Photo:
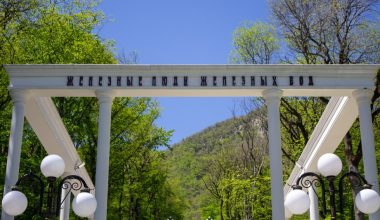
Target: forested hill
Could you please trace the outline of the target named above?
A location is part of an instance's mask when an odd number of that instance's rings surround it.
[[[166,163],[169,181],[184,206],[184,219],[205,219],[209,216],[213,219],[221,219],[221,215],[228,219],[244,219],[249,216],[255,216],[261,219],[270,218],[270,212],[269,187],[265,187],[261,190],[267,183],[267,151],[262,124],[259,116],[260,110],[239,118],[232,118],[216,124],[185,139],[168,150]],[[258,203],[251,202],[258,193],[262,193]],[[261,207],[253,207],[255,204],[260,204]],[[252,191],[256,187],[255,193]]]

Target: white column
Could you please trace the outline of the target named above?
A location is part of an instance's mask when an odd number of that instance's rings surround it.
[[[376,154],[375,149],[373,129],[372,120],[372,115],[370,106],[371,104],[371,98],[373,95],[373,91],[366,89],[361,89],[353,92],[353,96],[355,97],[358,107],[359,111],[359,116],[360,128],[361,140],[363,156],[363,161],[365,178],[375,191],[379,192],[378,174],[378,170],[376,160]],[[371,220],[380,220],[380,210],[375,213],[369,216]]]
[[[11,126],[10,137],[9,141],[7,161],[5,181],[4,187],[4,191],[3,196],[12,189],[10,188],[15,185],[18,179],[21,152],[22,138],[23,134],[24,116],[24,110],[25,102],[27,98],[27,92],[22,90],[11,90],[10,93],[13,101],[13,105]],[[14,217],[7,215],[3,210],[1,219],[6,220],[12,220]]]
[[[95,195],[97,202],[97,208],[95,214],[95,220],[103,220],[107,219],[107,206],[108,184],[109,164],[110,142],[111,116],[111,110],[112,106],[113,96],[112,92],[107,90],[100,90],[96,92],[99,102],[98,134],[97,153],[96,169],[95,188]]]
[[[270,164],[271,186],[272,208],[272,220],[281,220],[285,219],[284,201],[283,184],[282,161],[281,141],[280,124],[280,116],[279,107],[282,94],[282,90],[276,89],[268,89],[264,90],[262,94],[265,100],[267,106],[268,112],[267,116],[268,120],[268,130],[269,148]]]
[[[312,186],[311,185],[308,189],[308,192],[310,200],[309,217],[310,220],[319,220],[319,211],[318,202],[318,198],[315,191],[314,190]]]
[[[61,196],[61,203],[62,205],[60,211],[60,220],[69,220],[70,208],[71,192],[69,192],[69,189],[62,189]]]

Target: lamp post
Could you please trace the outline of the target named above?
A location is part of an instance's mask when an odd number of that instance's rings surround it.
[[[342,175],[339,179],[338,191],[335,187],[334,183],[342,169],[342,163],[339,157],[332,153],[328,153],[321,156],[317,164],[317,168],[321,175],[311,172],[307,172],[301,175],[296,181],[296,185],[292,186],[293,190],[286,196],[284,205],[291,214],[303,214],[309,209],[310,203],[310,199],[306,192],[302,190],[303,188],[320,187],[321,191],[322,208],[321,213],[322,217],[325,218],[327,213],[326,202],[326,191],[325,180],[327,180],[327,185],[329,193],[329,198],[331,219],[336,219],[337,213],[335,197],[336,199],[337,192],[339,197],[339,212],[343,215],[344,200],[343,197],[343,182],[345,178],[349,178],[355,181],[351,182],[352,187],[361,187],[362,189],[356,196],[355,201],[355,205],[362,213],[369,214],[375,213],[380,207],[380,197],[378,193],[371,189],[371,185],[367,183],[366,178],[355,172],[349,172]]]
[[[47,188],[46,186],[40,177],[31,172],[27,173],[17,181],[16,185],[12,187],[12,191],[8,192],[2,199],[2,207],[7,214],[13,216],[21,215],[26,209],[28,204],[28,200],[24,193],[20,192],[20,187],[25,186],[30,186],[33,196],[38,197],[38,201],[34,203],[34,209],[39,213],[37,214],[45,219],[54,219],[58,217],[61,206],[63,204],[69,193],[73,191],[81,191],[73,200],[72,203],[73,210],[75,214],[81,217],[88,217],[92,215],[96,209],[97,203],[95,197],[89,193],[90,190],[84,180],[80,176],[74,175],[70,175],[65,177],[59,181],[56,180],[64,173],[65,167],[64,161],[60,156],[52,154],[45,157],[42,161],[40,166],[42,174],[47,178]],[[62,190],[66,190],[66,194],[62,199],[61,196]]]

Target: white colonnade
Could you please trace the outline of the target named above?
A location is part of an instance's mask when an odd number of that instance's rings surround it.
[[[376,160],[376,153],[375,149],[373,128],[372,121],[371,103],[371,99],[373,95],[373,91],[365,89],[353,91],[353,95],[356,100],[358,106],[359,114],[360,129],[361,141],[363,156],[364,175],[368,183],[372,185],[372,189],[379,192],[378,174],[378,170]],[[380,220],[380,209],[375,213],[368,216],[370,220]]]
[[[27,119],[31,122],[32,127],[43,128],[38,130],[39,138],[46,149],[52,149],[52,145],[62,146],[56,143],[62,142],[62,135],[43,135],[53,128],[61,134],[67,131],[56,126],[39,126],[43,123],[48,124],[52,121],[33,120],[34,115],[43,115],[58,123],[59,117],[45,116],[49,111],[43,111],[37,106],[40,101],[36,102],[39,98],[62,97],[98,97],[99,103],[99,118],[97,155],[95,184],[96,188],[95,193],[98,205],[94,218],[98,220],[107,219],[107,205],[110,139],[112,101],[114,97],[155,97],[159,96],[170,97],[188,97],[263,96],[268,109],[268,129],[270,164],[272,203],[272,218],[276,220],[284,220],[284,202],[279,104],[282,96],[299,96],[354,97],[357,102],[359,113],[361,138],[363,147],[363,157],[365,177],[377,192],[379,186],[377,178],[378,173],[375,156],[374,139],[370,106],[370,96],[375,88],[373,80],[380,65],[5,65],[5,69],[10,77],[10,89],[13,101],[12,123],[9,144],[4,192],[8,192],[18,179],[25,106]],[[56,148],[49,152],[60,152],[56,149],[63,149],[74,148],[72,144],[66,143],[63,148]],[[67,219],[64,215],[70,207],[66,203],[60,219]],[[318,146],[325,151],[338,146],[328,145]],[[380,219],[379,212],[370,216],[371,220]],[[76,157],[72,152],[66,155],[68,161]],[[25,102],[28,93],[32,96],[34,101]],[[2,219],[9,220],[14,219],[2,213]],[[135,83],[128,83],[132,78]],[[316,203],[313,210],[317,212]],[[88,175],[84,168],[82,172]],[[353,114],[348,117],[357,117]],[[55,107],[52,103],[51,109]],[[312,200],[316,198],[311,195]],[[88,177],[87,181],[92,182]]]
[[[280,123],[280,115],[279,108],[281,99],[283,92],[279,89],[268,89],[264,90],[262,94],[265,100],[267,107],[268,115],[267,113],[268,127],[269,150],[270,164],[271,187],[272,203],[272,219],[279,220],[285,219],[284,199],[283,186],[282,158],[281,142]]]
[[[13,101],[13,105],[11,127],[9,142],[7,162],[5,179],[3,195],[10,191],[11,191],[11,187],[15,185],[18,179],[21,151],[22,140],[25,111],[24,106],[25,108],[25,104],[27,97],[27,93],[22,90],[11,90],[10,93]],[[2,209],[2,214],[1,219],[6,220],[10,220],[15,219],[11,216],[7,215]]]
[[[95,212],[95,220],[102,220],[107,219],[108,178],[109,170],[110,139],[111,121],[111,112],[113,99],[113,95],[111,90],[100,90],[96,92],[99,102],[98,136],[97,153],[96,170],[95,185],[96,189],[95,192],[95,196],[97,200],[97,208]]]

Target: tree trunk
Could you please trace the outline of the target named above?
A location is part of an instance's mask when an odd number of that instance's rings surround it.
[[[230,205],[228,200],[230,199],[227,199],[226,204],[226,213],[229,220],[233,219],[232,218],[231,214],[231,210]]]
[[[135,204],[135,219],[138,220],[140,219],[140,205],[139,198],[137,198]]]
[[[345,149],[344,150],[346,160],[349,167],[349,171],[358,172],[358,166],[362,155],[361,152],[361,143],[359,146],[356,155],[354,155],[352,145],[352,138],[350,132],[347,132],[347,133],[344,138]],[[364,220],[364,214],[359,211],[355,205],[354,206],[355,220]],[[359,187],[351,187],[353,201],[355,200],[357,193],[362,189]],[[351,186],[355,185],[355,179],[349,177],[349,181]]]
[[[133,210],[134,204],[134,199],[131,193],[130,192],[129,207],[129,218],[127,219],[133,219],[134,217],[134,208]]]
[[[252,220],[252,211],[250,201],[251,201],[250,197],[251,199],[251,192],[250,195],[246,196],[246,198],[244,200],[244,211],[245,211],[244,215],[244,219],[248,220]]]
[[[223,200],[221,197],[219,206],[220,210],[220,220],[221,220],[225,219],[223,217]]]
[[[122,181],[122,188],[119,195],[119,200],[118,209],[119,219],[121,220],[123,217],[123,212],[122,208],[123,196],[124,192],[123,191],[123,187],[125,183],[125,167],[123,168]]]

